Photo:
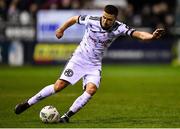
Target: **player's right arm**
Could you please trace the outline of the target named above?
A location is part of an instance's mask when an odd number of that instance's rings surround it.
[[[79,16],[74,16],[70,18],[64,23],[64,24],[57,29],[55,33],[56,33],[56,36],[58,39],[62,38],[63,35],[65,30],[69,27],[73,25],[77,22],[78,22],[78,20]]]
[[[165,29],[161,28],[159,28],[155,30],[152,34],[147,32],[139,31],[134,31],[132,35],[135,39],[136,38],[143,40],[150,40],[157,39],[161,38],[164,34],[165,33]]]

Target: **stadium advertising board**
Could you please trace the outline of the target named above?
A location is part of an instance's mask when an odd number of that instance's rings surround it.
[[[18,25],[8,25],[5,30],[6,39],[7,38],[11,40],[15,40],[30,41],[34,41],[35,39],[35,30],[34,26],[24,26],[20,25],[16,24]]]
[[[45,43],[40,43],[35,46],[34,57],[33,57],[35,62],[38,63],[55,63],[62,62],[68,60],[77,46],[77,44],[71,44],[73,43],[65,44],[55,44],[49,43],[43,44]]]
[[[40,42],[59,42],[59,41],[55,36],[55,30],[61,25],[69,18],[73,16],[84,15],[92,15],[99,16],[102,14],[102,10],[62,10],[56,11],[42,10],[38,12],[37,17],[37,41]],[[84,31],[84,26],[76,24],[66,30],[62,39],[61,38],[61,42],[79,42],[81,39],[83,35]]]
[[[118,39],[113,43],[112,44],[107,52],[105,53],[104,58],[107,62],[107,60],[113,62],[113,61],[130,62],[170,62],[172,59],[172,54],[171,50],[173,42],[170,40],[162,40],[152,41],[148,43],[142,43],[141,41],[135,40],[122,40]]]

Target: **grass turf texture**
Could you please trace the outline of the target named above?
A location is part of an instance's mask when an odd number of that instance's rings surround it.
[[[86,106],[71,119],[71,123],[67,124],[45,124],[40,121],[39,116],[39,112],[45,105],[54,105],[62,115],[66,111],[75,99],[77,97],[82,93],[81,81],[74,86],[71,86],[59,93],[46,99],[35,105],[20,115],[14,115],[14,106],[18,103],[28,98],[36,93],[45,86],[51,84],[59,77],[59,73],[62,71],[63,67],[52,66],[36,67],[28,66],[15,68],[4,66],[0,66],[0,127],[49,127],[49,128],[53,127],[64,128],[97,127],[101,128],[106,127],[174,127],[180,127],[180,68],[176,68],[166,65],[133,65],[128,66],[122,65],[106,65],[103,67],[101,87],[93,98]]]

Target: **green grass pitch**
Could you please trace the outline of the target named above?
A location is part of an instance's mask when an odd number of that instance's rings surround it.
[[[18,127],[36,127],[49,128],[53,127],[60,128],[89,128],[87,127],[96,128],[112,128],[116,127],[117,128],[121,127],[125,128],[132,127],[180,127],[180,67],[173,67],[169,65],[104,65],[102,73],[102,80],[100,88],[91,100],[82,110],[72,117],[71,122],[67,124],[45,124],[40,121],[39,116],[39,112],[45,105],[53,105],[58,109],[61,114],[68,110],[74,100],[83,92],[82,90],[81,81],[74,86],[69,86],[61,92],[42,101],[32,107],[20,115],[14,115],[14,106],[18,103],[32,96],[45,86],[53,83],[58,77],[63,68],[62,66],[46,66],[40,67],[36,66],[14,67],[0,66],[0,128]]]

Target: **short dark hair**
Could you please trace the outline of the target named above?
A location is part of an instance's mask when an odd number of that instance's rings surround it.
[[[118,8],[113,5],[106,5],[104,9],[105,12],[109,14],[117,16],[118,14]]]

